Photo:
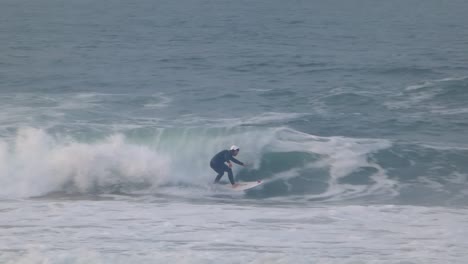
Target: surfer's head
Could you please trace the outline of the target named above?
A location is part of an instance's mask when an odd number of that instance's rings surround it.
[[[233,144],[230,148],[230,150],[234,157],[235,156],[239,153],[240,148],[238,146],[234,145]]]

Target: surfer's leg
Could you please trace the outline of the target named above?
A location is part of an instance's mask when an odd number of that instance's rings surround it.
[[[214,183],[218,183],[220,179],[221,179],[224,174],[224,169],[221,164],[221,166],[220,166],[216,164],[212,164],[211,162],[210,167],[219,174],[217,176],[215,179]]]
[[[233,185],[235,184],[233,174],[232,169],[226,166],[226,168],[227,170],[230,183]]]
[[[220,173],[219,173],[216,178],[214,182],[214,183],[218,183],[222,176],[223,176],[224,172]]]

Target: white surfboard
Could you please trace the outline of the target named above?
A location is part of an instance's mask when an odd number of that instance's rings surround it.
[[[226,188],[228,188],[235,191],[242,191],[250,189],[259,185],[263,183],[261,180],[257,180],[259,181],[247,182],[237,182],[236,185],[237,183],[236,187],[232,187],[232,185],[230,184],[225,184]]]

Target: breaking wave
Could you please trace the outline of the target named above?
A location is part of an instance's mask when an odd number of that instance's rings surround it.
[[[68,135],[49,134],[41,129],[27,128],[19,130],[14,137],[0,141],[0,197],[29,197],[60,193],[64,195],[75,194],[106,194],[110,193],[129,194],[136,193],[157,194],[169,186],[173,188],[205,188],[210,185],[216,174],[207,166],[212,155],[232,144],[241,145],[241,152],[238,158],[251,164],[249,168],[235,167],[236,179],[244,181],[262,179],[266,184],[246,192],[246,197],[256,199],[280,199],[310,201],[351,201],[443,204],[464,202],[468,194],[465,190],[468,167],[465,162],[468,155],[468,149],[458,148],[443,148],[421,144],[398,143],[380,139],[361,139],[341,137],[320,137],[303,133],[287,128],[263,128],[241,127],[237,128],[191,128],[139,129],[123,134],[114,134],[103,138],[80,141]]]

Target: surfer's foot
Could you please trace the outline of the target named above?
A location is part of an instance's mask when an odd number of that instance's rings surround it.
[[[232,188],[234,188],[238,186],[240,185],[238,184],[234,184],[233,183]]]

